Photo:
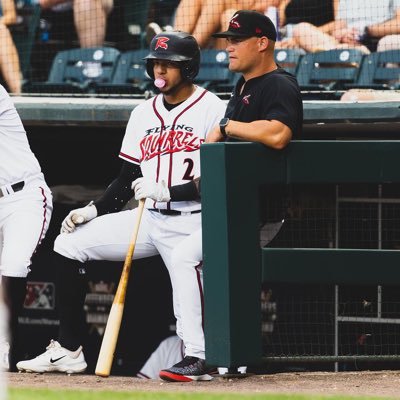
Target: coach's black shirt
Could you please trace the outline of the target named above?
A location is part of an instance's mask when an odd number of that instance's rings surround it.
[[[303,109],[301,94],[296,78],[281,68],[255,78],[250,79],[246,83],[242,75],[237,83],[232,96],[228,103],[225,116],[233,120],[244,122],[251,122],[257,120],[277,120],[288,126],[291,130],[293,139],[299,138],[302,129]],[[235,139],[228,138],[229,141],[235,141]],[[241,93],[240,92],[244,83],[244,87]]]
[[[292,132],[292,139],[298,139],[301,135],[303,116],[303,108],[301,94],[296,78],[278,66],[278,69],[258,77],[251,79],[246,82],[242,76],[237,83],[232,96],[228,103],[225,116],[233,120],[243,122],[251,122],[257,120],[278,120],[290,128]],[[287,204],[289,196],[289,189],[287,185],[262,185],[260,188],[260,213],[261,223],[279,221],[287,218]],[[227,141],[232,142],[236,142],[240,140],[227,137]],[[244,85],[242,92],[240,93],[243,83]]]

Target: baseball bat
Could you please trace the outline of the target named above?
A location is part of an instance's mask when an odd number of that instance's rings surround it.
[[[112,305],[107,322],[99,354],[95,371],[95,374],[102,377],[108,377],[110,373],[119,332],[123,315],[127,286],[132,262],[132,258],[134,251],[136,242],[141,219],[144,207],[145,199],[141,199],[138,206],[135,224],[127,253],[125,259],[119,283]]]

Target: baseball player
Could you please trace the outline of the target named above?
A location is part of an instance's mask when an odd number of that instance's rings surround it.
[[[29,145],[26,133],[20,118],[6,90],[0,84],[0,249],[0,261],[1,283],[4,301],[8,312],[10,339],[0,338],[3,352],[7,352],[8,345],[10,344],[10,370],[15,370],[15,361],[16,357],[18,316],[23,304],[26,293],[26,282],[32,255],[44,237],[50,222],[52,207],[52,194],[45,181],[39,164]],[[1,358],[7,363],[7,356]]]
[[[34,359],[18,362],[18,370],[41,372],[49,371],[82,372],[86,367],[81,345],[83,334],[83,306],[85,295],[85,262],[92,260],[124,261],[136,216],[137,209],[120,211],[134,193],[137,200],[146,198],[145,207],[135,248],[134,258],[142,258],[160,254],[168,270],[173,290],[173,303],[177,324],[177,333],[185,345],[185,356],[175,375],[182,381],[211,379],[203,359],[198,358],[190,343],[192,324],[184,317],[192,312],[187,309],[188,301],[179,302],[179,293],[188,285],[195,290],[189,295],[201,298],[200,269],[193,269],[189,275],[176,273],[181,268],[173,263],[172,251],[178,244],[201,226],[201,207],[198,180],[200,173],[200,147],[209,131],[224,115],[225,105],[216,95],[192,83],[199,70],[200,52],[196,39],[184,32],[170,32],[157,35],[151,41],[149,54],[145,57],[148,71],[161,93],[137,106],[131,113],[119,155],[123,162],[121,172],[100,198],[85,207],[71,211],[62,224],[61,233],[55,241],[54,248],[61,281],[58,290],[59,295],[60,329],[58,341],[51,341],[47,351]]]

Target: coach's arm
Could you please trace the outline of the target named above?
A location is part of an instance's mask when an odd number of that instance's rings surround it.
[[[269,147],[279,150],[287,146],[292,137],[292,131],[288,126],[281,122],[276,120],[258,120],[246,123],[233,120],[229,120],[229,121],[225,128],[227,138],[231,138],[244,141],[257,142],[261,143]],[[211,143],[223,141],[225,139],[221,132],[219,125],[218,125],[207,135],[205,143]]]

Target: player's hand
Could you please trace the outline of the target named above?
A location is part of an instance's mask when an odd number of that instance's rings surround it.
[[[131,186],[135,193],[135,199],[138,200],[148,198],[150,198],[158,202],[166,202],[171,201],[170,192],[164,181],[158,182],[141,177],[132,182],[132,186]]]
[[[91,202],[85,207],[72,210],[63,221],[61,227],[61,233],[70,233],[75,230],[76,226],[87,222],[97,217],[97,210],[95,205]]]
[[[222,134],[221,133],[219,125],[216,125],[207,135],[205,142],[206,143],[213,143],[217,142],[224,141],[224,138]]]

